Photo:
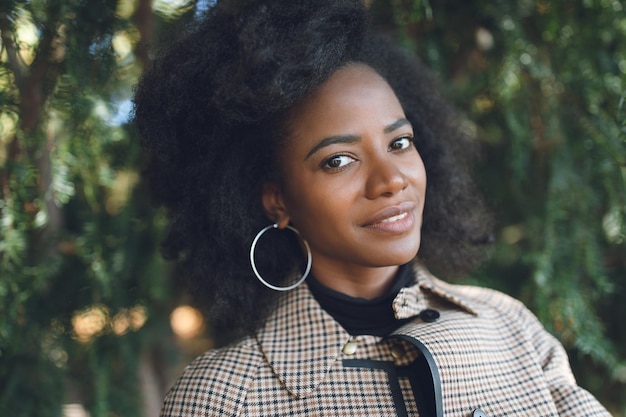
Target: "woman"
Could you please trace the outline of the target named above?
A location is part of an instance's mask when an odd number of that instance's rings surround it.
[[[150,173],[154,194],[169,210],[170,227],[163,249],[167,257],[183,260],[195,293],[203,300],[216,322],[245,333],[237,343],[204,354],[188,366],[165,400],[162,416],[259,415],[581,416],[609,416],[608,412],[573,380],[564,349],[519,302],[492,290],[447,284],[431,275],[426,267],[449,274],[469,271],[480,262],[489,243],[489,218],[468,176],[471,143],[459,132],[452,112],[434,91],[431,77],[412,57],[370,32],[364,7],[357,0],[281,1],[219,2],[192,30],[156,60],[139,85],[136,97],[136,122],[151,160]]]

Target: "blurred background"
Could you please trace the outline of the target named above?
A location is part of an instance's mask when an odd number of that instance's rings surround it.
[[[159,258],[159,244],[165,224],[163,212],[153,207],[141,177],[144,159],[129,119],[134,84],[151,59],[153,46],[166,43],[212,5],[214,0],[40,0],[20,1],[0,0],[0,415],[16,417],[157,417],[163,395],[185,364],[200,352],[230,340],[227,329],[216,330],[198,307],[191,305],[181,284],[182,272]],[[466,131],[482,144],[482,158],[476,174],[498,220],[495,247],[491,261],[464,281],[497,288],[523,300],[567,347],[578,382],[592,392],[617,416],[626,416],[626,62],[626,4],[616,0],[381,0],[368,3],[378,27],[415,51],[436,73],[444,93],[460,111]]]

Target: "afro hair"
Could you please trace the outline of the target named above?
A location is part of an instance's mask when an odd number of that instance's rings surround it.
[[[370,66],[385,78],[397,95],[415,131],[415,143],[426,167],[428,181],[419,260],[435,270],[458,274],[469,271],[482,261],[490,240],[490,219],[471,179],[470,168],[473,143],[461,132],[455,112],[438,93],[434,79],[418,59],[386,38],[372,33],[366,10],[360,0],[252,1],[220,1],[166,51],[157,57],[138,84],[135,99],[135,123],[150,161],[146,170],[155,200],[168,209],[169,228],[162,247],[165,258],[182,261],[193,294],[217,324],[252,331],[262,322],[277,295],[255,280],[248,258],[251,243],[256,233],[270,223],[262,211],[260,193],[262,184],[280,177],[276,159],[277,145],[286,138],[286,119],[291,109],[331,76],[339,68],[351,62],[360,62]],[[276,241],[258,255],[265,275],[279,277],[278,282],[286,280],[302,264],[302,255],[293,243]]]

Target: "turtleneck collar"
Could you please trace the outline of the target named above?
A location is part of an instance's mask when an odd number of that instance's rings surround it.
[[[352,297],[334,290],[322,284],[311,275],[308,280],[309,289],[322,308],[334,318],[350,335],[364,335],[385,336],[405,323],[408,319],[399,320],[394,316],[393,302],[402,288],[413,285],[415,281],[415,276],[409,263],[399,267],[392,286],[387,293],[379,297],[369,300],[361,298]]]

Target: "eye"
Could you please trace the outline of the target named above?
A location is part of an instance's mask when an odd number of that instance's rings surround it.
[[[348,155],[334,155],[322,161],[321,166],[324,169],[329,169],[331,170],[336,169],[340,169],[345,167],[356,160]]]
[[[413,145],[412,138],[410,137],[402,137],[395,140],[390,144],[389,149],[392,151],[399,151],[406,150],[412,147]]]

